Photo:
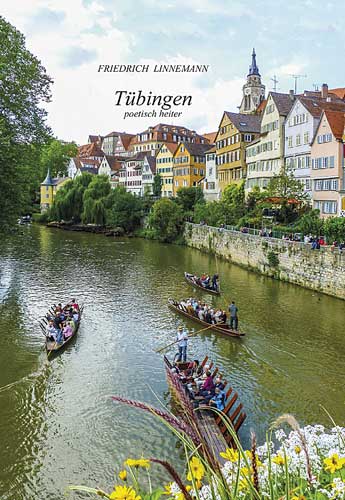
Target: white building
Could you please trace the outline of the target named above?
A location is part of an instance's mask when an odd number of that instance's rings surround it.
[[[153,194],[153,189],[154,179],[156,172],[156,158],[152,156],[147,154],[144,159],[142,167],[142,194]]]
[[[326,84],[323,84],[321,92],[311,92],[305,91],[302,96],[298,96],[287,117],[285,127],[285,164],[287,169],[291,169],[298,180],[302,181],[305,187],[305,191],[311,196],[312,191],[311,178],[311,144],[324,109],[338,111],[345,111],[345,103],[334,94],[328,92],[328,88]]]
[[[110,178],[112,174],[114,171],[118,171],[122,166],[123,160],[123,158],[113,157],[115,156],[109,156],[105,155],[102,160],[99,167],[98,174],[101,175],[106,175]]]
[[[218,175],[216,163],[216,148],[214,145],[211,149],[206,152],[206,175],[203,181],[203,190],[206,201],[214,201],[219,199],[220,193],[218,179]]]
[[[144,153],[139,153],[134,156],[127,158],[123,163],[122,167],[119,171],[119,185],[125,187],[126,191],[130,192],[138,196],[142,196],[143,192],[142,183],[142,170],[143,164],[146,154]]]
[[[247,177],[245,188],[250,191],[255,185],[261,188],[266,187],[273,176],[278,175],[284,166],[285,124],[285,120],[294,102],[295,98],[293,92],[286,94],[270,92],[262,116],[260,138],[249,145],[246,149]]]

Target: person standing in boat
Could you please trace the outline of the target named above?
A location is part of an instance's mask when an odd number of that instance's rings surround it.
[[[233,300],[229,306],[230,318],[230,329],[233,329],[238,330],[238,309]]]
[[[218,292],[218,281],[219,277],[218,274],[214,274],[212,278],[212,287],[214,291]]]
[[[177,362],[186,362],[187,358],[187,350],[188,336],[186,331],[184,331],[183,327],[179,326],[176,339],[178,344],[178,353]]]

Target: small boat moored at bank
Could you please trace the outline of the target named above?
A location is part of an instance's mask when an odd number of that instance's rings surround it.
[[[201,289],[206,292],[215,295],[220,295],[219,283],[217,280],[217,289],[215,289],[210,286],[203,286],[201,281],[200,278],[196,277],[196,276],[190,273],[184,272],[184,276],[186,281],[192,286],[196,288]]]
[[[209,328],[210,329],[231,337],[242,337],[246,334],[238,330],[231,329],[227,323],[215,323],[213,324],[201,319],[197,316],[189,311],[178,302],[173,299],[169,298],[168,301],[168,305],[171,309],[180,314]]]

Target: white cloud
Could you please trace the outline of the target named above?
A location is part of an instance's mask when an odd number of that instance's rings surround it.
[[[39,30],[32,32],[29,28],[31,20],[44,8],[52,18],[57,10],[55,0],[32,0],[24,3],[20,0],[10,0],[3,11],[3,15],[13,24],[26,34],[28,47],[41,61],[54,80],[52,103],[48,104],[49,117],[48,121],[57,136],[67,140],[75,140],[79,143],[85,142],[89,133],[97,133],[104,134],[112,130],[137,132],[159,121],[186,125],[190,124],[199,131],[209,131],[216,130],[224,109],[235,110],[240,103],[243,80],[216,80],[211,67],[208,73],[203,74],[183,73],[97,73],[98,64],[128,64],[129,57],[135,49],[136,39],[135,34],[124,33],[116,28],[116,16],[106,11],[100,2],[95,1],[87,6],[80,0],[60,0],[58,4],[59,17],[63,17],[63,25],[52,27],[49,32]],[[181,108],[183,114],[181,118],[175,120],[159,118],[155,119],[137,118],[123,120],[125,108],[114,106],[114,91],[123,89],[136,91],[140,89],[145,93],[151,90],[154,95],[192,95],[192,106]],[[153,65],[158,64],[189,64],[204,63],[201,55],[199,61],[180,54],[168,59],[156,60],[154,58],[134,62]],[[200,8],[209,8],[209,2],[205,0],[201,3],[197,2]],[[199,85],[202,78],[206,85]],[[98,32],[103,29],[102,36]]]

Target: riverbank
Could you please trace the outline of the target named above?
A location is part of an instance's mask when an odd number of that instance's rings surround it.
[[[62,229],[67,231],[84,232],[96,234],[103,234],[106,236],[111,236],[115,237],[124,236],[126,231],[121,227],[112,228],[108,228],[94,224],[75,224],[67,222],[50,222],[45,225],[50,228],[55,228]]]
[[[217,256],[250,270],[272,278],[294,284],[345,300],[345,254],[328,247],[322,247],[318,250],[312,250],[311,246],[303,243],[271,238],[264,238],[231,230],[225,230],[203,225],[187,223],[184,234],[186,245]]]

